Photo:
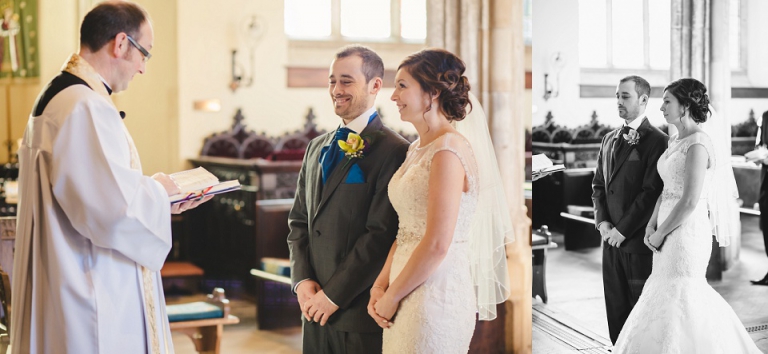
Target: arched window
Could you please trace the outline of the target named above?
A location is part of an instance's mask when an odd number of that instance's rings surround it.
[[[579,60],[581,68],[592,69],[626,69],[656,71],[668,71],[670,64],[670,41],[671,5],[670,0],[579,0],[579,35],[580,45]],[[733,71],[742,71],[746,65],[744,53],[745,24],[741,17],[744,11],[742,0],[730,0],[730,46],[730,64]]]
[[[424,43],[426,39],[426,0],[285,0],[284,7],[284,29],[287,36],[294,40],[308,40],[390,42]]]

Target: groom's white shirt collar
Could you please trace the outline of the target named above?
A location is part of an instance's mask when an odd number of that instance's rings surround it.
[[[622,125],[624,126],[628,125],[631,129],[636,130],[637,130],[642,123],[642,122],[645,118],[645,116],[641,116],[632,121],[630,124],[626,124],[626,122]]]
[[[369,118],[377,110],[373,107],[369,108],[369,109],[346,125],[342,125],[354,131],[359,134],[367,127]]]

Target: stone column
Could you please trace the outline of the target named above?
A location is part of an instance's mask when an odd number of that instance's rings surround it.
[[[687,77],[697,78],[707,86],[711,103],[719,115],[708,123],[713,126],[712,131],[723,135],[712,136],[713,141],[725,141],[725,146],[731,146],[730,131],[731,127],[728,115],[731,97],[731,73],[729,60],[730,40],[729,26],[730,10],[729,0],[711,0],[707,1],[689,0],[672,0],[671,63],[671,80]],[[722,250],[721,260],[726,270],[737,261],[741,247],[739,213],[734,200],[733,215],[731,245]],[[674,126],[670,125],[670,135],[676,133]]]
[[[711,104],[718,113],[711,123],[715,126],[715,131],[728,132],[717,138],[726,140],[726,146],[731,146],[731,122],[728,112],[730,112],[731,91],[730,46],[730,8],[728,0],[711,0],[710,25],[711,29],[709,33],[711,39],[708,84],[709,93]],[[738,261],[741,244],[741,228],[739,211],[734,199],[732,206],[732,219],[731,240],[730,246],[721,249],[722,253],[721,259],[726,270]]]
[[[531,284],[532,278],[530,236],[530,221],[526,214],[523,192],[525,162],[524,139],[525,125],[523,121],[525,109],[531,109],[524,104],[524,89],[525,70],[524,66],[523,19],[523,9],[522,0],[489,0],[489,44],[490,104],[487,108],[490,122],[492,136],[509,206],[515,233],[515,241],[507,246],[509,270],[511,281],[511,294],[508,303],[507,327],[512,339],[512,353],[531,353]]]

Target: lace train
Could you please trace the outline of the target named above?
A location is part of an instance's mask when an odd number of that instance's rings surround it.
[[[719,354],[742,353],[760,353],[731,307],[706,281],[705,275],[712,248],[712,238],[707,207],[707,193],[703,193],[691,215],[675,230],[667,236],[659,253],[654,254],[652,273],[645,285],[639,300],[633,309],[618,338],[614,352],[638,354],[653,353],[706,353]],[[658,171],[664,182],[658,221],[659,225],[665,220],[682,196],[684,183],[686,154],[689,147],[698,144],[704,146],[711,157],[712,146],[708,136],[702,133],[697,133],[683,139],[671,139],[668,148],[658,161]],[[712,159],[705,175],[703,191],[709,190],[712,179]]]
[[[477,202],[477,169],[469,143],[460,135],[447,133],[424,147],[418,148],[419,140],[413,143],[403,164],[390,181],[389,188],[390,199],[399,216],[399,231],[397,237],[397,246],[390,273],[390,283],[399,275],[426,231],[428,182],[432,157],[439,151],[450,151],[458,156],[464,167],[469,184],[469,191],[462,195],[457,223],[453,237],[453,241],[445,258],[434,273],[421,285],[403,299],[393,321],[393,326],[385,330],[383,336],[383,353],[417,353],[422,354],[467,353],[476,322],[476,305],[474,288],[471,276],[468,232]]]

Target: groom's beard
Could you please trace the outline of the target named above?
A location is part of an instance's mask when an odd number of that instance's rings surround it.
[[[633,114],[629,111],[625,109],[625,113],[626,111],[624,118],[623,116],[622,118],[620,113],[620,117],[625,120],[626,124],[630,124],[633,121],[644,116],[644,110],[639,110],[634,114]],[[629,118],[630,115],[632,115],[632,118]]]

